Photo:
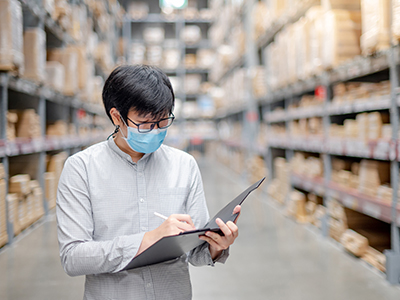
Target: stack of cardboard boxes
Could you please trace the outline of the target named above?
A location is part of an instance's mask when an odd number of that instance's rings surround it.
[[[45,176],[45,193],[49,208],[50,209],[54,208],[56,204],[56,200],[57,188],[58,184],[64,164],[68,156],[67,152],[62,152],[55,155],[48,157],[47,171],[44,176]]]
[[[295,174],[311,178],[319,178],[323,177],[323,160],[319,157],[310,156],[306,157],[305,153],[297,152],[294,155],[294,156],[290,162],[292,172]]]
[[[274,161],[274,167],[275,177],[269,186],[267,191],[270,196],[274,199],[280,203],[285,203],[288,194],[290,189],[290,167],[289,163],[287,163],[285,159],[281,157],[277,157]]]
[[[11,141],[16,137],[25,138],[35,138],[41,136],[41,127],[40,118],[38,114],[36,113],[34,109],[28,109],[24,110],[12,110],[8,112],[8,135]]]
[[[42,188],[41,188],[37,180],[31,180],[31,177],[27,174],[21,174],[10,177],[9,185],[9,193],[7,198],[9,210],[8,212],[10,221],[13,225],[15,235],[18,235],[23,230],[39,219],[44,215],[43,196]]]
[[[361,113],[356,115],[356,119],[346,119],[342,125],[336,124],[331,124],[329,130],[329,136],[332,138],[348,139],[361,141],[367,143],[373,141],[384,140],[389,141],[392,137],[392,127],[390,123],[389,116],[389,112],[373,112],[369,113]]]
[[[384,50],[390,47],[390,0],[381,0],[377,1],[373,0],[361,0],[362,23],[362,27],[361,46],[363,55],[369,55],[375,52],[379,51]]]
[[[0,0],[0,41],[1,39],[0,48],[0,70],[4,71],[17,70],[19,74],[23,74],[24,70],[24,59],[23,36],[23,26],[22,21],[23,19],[21,3],[16,0]]]

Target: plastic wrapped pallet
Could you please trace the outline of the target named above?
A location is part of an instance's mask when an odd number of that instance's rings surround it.
[[[48,61],[47,60],[45,69],[46,71],[46,78],[45,83],[50,87],[59,92],[63,90],[65,78],[65,71],[64,64],[63,66],[60,62],[54,61]]]
[[[15,0],[0,0],[0,70],[6,71],[18,69],[19,74],[23,74],[24,70],[23,38],[23,18],[21,5],[19,1]]]
[[[72,49],[56,49],[49,51],[48,56],[48,61],[56,61],[60,63],[64,66],[65,72],[65,78],[63,92],[65,95],[72,96],[77,92],[78,88],[78,78],[77,74],[78,70],[78,56],[76,52],[71,50]]]
[[[322,56],[324,68],[328,69],[333,68],[348,60],[353,58],[361,53],[360,45],[361,27],[361,13],[357,11],[335,10],[330,10],[324,14],[324,36]]]
[[[44,81],[46,76],[45,72],[46,58],[46,34],[44,30],[34,27],[36,28],[26,28],[24,32],[24,60],[25,64],[24,71],[24,77],[35,81],[40,83]]]
[[[386,49],[390,47],[390,0],[361,0],[362,22],[361,48],[364,55],[369,55],[374,52],[379,51]]]

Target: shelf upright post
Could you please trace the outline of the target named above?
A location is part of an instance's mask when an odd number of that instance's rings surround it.
[[[185,21],[180,9],[178,11],[178,16],[175,21],[175,37],[177,45],[177,49],[179,50],[180,55],[180,59],[178,67],[176,70],[176,75],[180,80],[181,90],[177,93],[182,103],[182,107],[184,106],[186,101],[185,80],[185,76],[186,72],[184,64],[185,54],[186,51],[185,44],[180,37],[185,25]],[[184,134],[184,130],[186,121],[184,119],[179,128],[180,132],[180,136],[185,138]]]
[[[391,226],[391,250],[387,250],[384,252],[386,256],[386,270],[387,280],[392,284],[400,284],[400,236],[397,212],[399,181],[399,164],[396,157],[391,157],[391,184],[393,189],[391,219],[392,219]],[[389,64],[391,91],[391,98],[390,119],[392,127],[392,145],[396,145],[398,141],[399,123],[399,108],[397,102],[397,92],[399,85],[399,79],[397,67],[398,63],[397,55],[399,55],[398,51],[399,50],[392,45],[389,53],[390,59]]]
[[[8,99],[8,81],[9,75],[6,73],[2,73],[0,76],[0,140],[7,141],[7,136],[6,132],[7,124]],[[6,219],[8,239],[8,243],[12,245],[14,235],[14,231],[13,224],[9,222],[10,218],[9,217],[9,213],[8,202],[7,200],[5,205],[6,211]],[[8,194],[9,178],[9,162],[7,154],[6,154],[2,161],[5,173],[6,189],[6,195]]]
[[[332,91],[330,87],[330,81],[329,74],[325,71],[322,75],[322,85],[325,87],[326,93],[323,105],[324,109],[323,118],[323,124],[324,140],[323,142],[326,146],[329,138],[330,116],[328,112],[328,108],[331,100],[333,98]],[[321,154],[323,159],[324,177],[324,183],[325,191],[327,191],[329,183],[331,179],[332,169],[332,161],[331,157],[326,148],[323,149]],[[329,223],[328,216],[325,214],[321,221],[321,230],[324,237],[329,237]],[[325,208],[331,199],[330,195],[325,192],[323,199],[323,203]]]
[[[246,35],[245,63],[244,65],[247,72],[246,76],[245,89],[246,104],[244,113],[243,130],[243,140],[245,145],[247,145],[246,158],[248,159],[252,158],[257,151],[256,146],[257,134],[259,127],[259,115],[257,103],[253,93],[252,82],[252,73],[257,65],[259,65],[258,59],[258,55],[256,46],[256,42],[253,38],[254,28],[253,11],[255,4],[255,0],[250,0],[245,2],[244,7],[245,10],[244,23]]]
[[[126,14],[123,18],[122,35],[123,35],[124,43],[124,56],[128,65],[130,62],[130,50],[132,46],[131,43],[131,38],[132,40],[131,33],[131,27],[132,25],[131,20]]]

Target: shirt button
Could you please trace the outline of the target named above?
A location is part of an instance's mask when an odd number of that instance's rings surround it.
[[[144,199],[142,198],[140,198],[140,202],[143,203],[144,201]]]
[[[147,283],[146,285],[149,289],[152,285],[151,283]]]
[[[142,226],[144,227],[140,228],[143,230],[141,231],[147,231],[147,227]]]

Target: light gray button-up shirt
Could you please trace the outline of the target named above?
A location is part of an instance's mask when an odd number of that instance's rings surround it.
[[[188,268],[188,261],[194,265],[214,265],[206,242],[186,255],[171,261],[126,271],[121,271],[135,257],[145,232],[150,231],[160,226],[163,220],[155,216],[154,211],[167,216],[173,214],[190,214],[197,229],[203,227],[209,218],[200,172],[193,157],[182,151],[163,145],[153,153],[145,155],[136,163],[110,139],[93,146],[68,158],[65,164],[58,186],[57,203],[58,236],[62,266],[68,275],[74,276],[86,275],[84,299],[119,299],[123,300],[134,299],[191,299],[191,287]],[[224,251],[222,256],[218,258],[218,262],[225,262],[229,251]]]

